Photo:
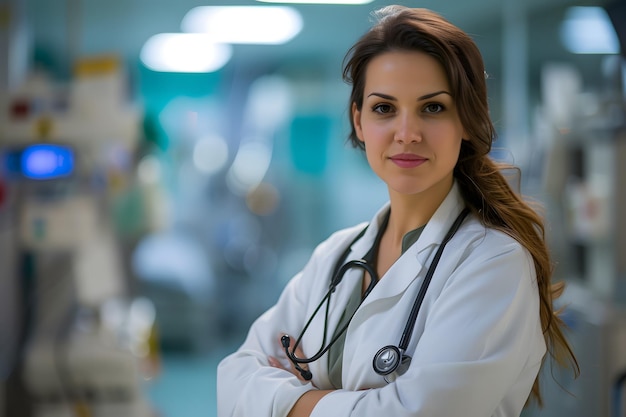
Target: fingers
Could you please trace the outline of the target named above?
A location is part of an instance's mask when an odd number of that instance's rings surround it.
[[[299,358],[304,358],[305,356],[303,351],[300,345],[293,351],[293,352],[296,357]],[[293,341],[290,345],[290,349],[293,343]],[[305,363],[304,365],[306,365]]]
[[[293,355],[298,358],[305,358],[304,353],[300,345],[298,346],[297,346],[295,350],[292,351]],[[289,339],[289,344],[288,348],[291,349],[295,342],[294,341],[292,337],[288,335],[286,335]],[[285,346],[282,343],[284,335],[281,335],[279,341],[281,344],[281,346]],[[307,364],[303,364],[301,365],[305,365]]]
[[[272,356],[268,356],[268,362],[271,367],[280,368],[280,369],[284,369],[286,370],[284,366],[274,357]]]
[[[268,362],[270,366],[276,368],[284,370],[291,373],[297,377],[301,382],[305,383],[307,382],[302,376],[300,372],[296,369],[295,368],[293,364],[291,363],[289,368],[285,367],[278,359],[272,356],[268,356]],[[305,368],[303,369],[307,369],[309,368]]]
[[[289,371],[297,377],[301,382],[305,383],[309,382],[304,378],[299,370],[295,368],[293,362],[289,361],[289,370],[276,358],[268,355],[268,362],[271,366]],[[292,353],[298,358],[304,358],[304,352],[299,345]],[[279,335],[279,342],[281,346],[284,350],[283,339],[283,335]],[[308,371],[308,364],[299,364],[300,368]],[[294,343],[291,337],[289,337],[289,344],[288,349],[291,349]]]

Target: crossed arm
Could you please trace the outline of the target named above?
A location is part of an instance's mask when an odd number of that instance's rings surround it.
[[[309,417],[316,404],[326,395],[334,390],[312,390],[304,393],[297,401],[287,416],[288,417]],[[292,366],[289,368],[284,367],[275,357],[269,355],[268,359],[269,365],[277,368],[286,370],[294,374],[297,378],[303,382],[306,382],[298,371]],[[297,347],[294,353],[298,357],[303,357],[305,356],[300,347]]]
[[[278,359],[267,355],[280,355],[281,349],[278,331],[297,332],[305,320],[306,308],[300,297],[311,292],[309,288],[298,288],[291,282],[275,308],[261,317],[253,327],[242,349],[223,361],[218,370],[218,397],[218,416],[223,417],[247,417],[253,415],[301,417],[332,415],[375,415],[383,409],[391,416],[460,416],[519,415],[540,365],[544,347],[538,315],[538,299],[533,281],[532,260],[515,245],[500,245],[497,251],[484,251],[450,278],[439,299],[429,310],[430,325],[426,327],[414,354],[411,368],[401,379],[382,387],[359,392],[347,390],[322,390],[301,381],[299,375],[284,358]],[[355,330],[354,339],[366,337]],[[450,343],[451,337],[464,343]],[[485,309],[485,301],[489,301],[489,308]],[[302,352],[296,351],[297,356],[303,357]]]

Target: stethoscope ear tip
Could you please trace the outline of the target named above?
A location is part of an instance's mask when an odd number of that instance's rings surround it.
[[[281,343],[284,348],[288,348],[290,345],[290,336],[285,334],[281,338]]]
[[[304,380],[309,381],[312,379],[312,373],[308,370],[306,370],[300,367],[298,367],[298,369],[300,373]]]

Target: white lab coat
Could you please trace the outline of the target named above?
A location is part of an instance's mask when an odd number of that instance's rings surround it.
[[[347,330],[343,359],[343,388],[326,395],[315,407],[311,417],[385,416],[402,417],[518,417],[526,401],[546,350],[539,317],[539,299],[533,261],[529,253],[514,239],[503,233],[485,227],[471,214],[445,248],[421,308],[407,352],[413,358],[408,371],[389,384],[373,370],[372,363],[375,354],[382,346],[398,344],[417,293],[435,252],[454,220],[463,208],[463,202],[456,183],[417,240],[391,267],[356,312]],[[366,224],[362,224],[335,233],[317,247],[306,267],[289,282],[276,304],[254,322],[243,345],[219,364],[217,379],[218,417],[285,417],[301,394],[313,389],[332,389],[328,377],[328,354],[308,366],[314,377],[311,383],[302,383],[288,371],[268,366],[268,354],[282,359],[284,366],[289,366],[279,341],[281,334],[288,333],[294,341],[328,289],[329,277],[338,257]],[[326,341],[330,338],[345,307],[353,285],[360,285],[361,270],[347,273],[332,297]],[[301,345],[307,358],[314,355],[322,344],[325,306],[317,315],[303,337]],[[354,243],[347,259],[359,259],[371,248],[379,223],[389,206],[385,206],[376,214],[364,236]]]

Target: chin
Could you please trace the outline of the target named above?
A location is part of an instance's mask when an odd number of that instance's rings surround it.
[[[409,196],[414,196],[433,193],[439,196],[443,194],[444,198],[452,187],[452,181],[449,182],[444,180],[436,181],[419,181],[414,178],[410,179],[405,179],[401,181],[392,181],[387,183],[389,190],[397,194]]]

